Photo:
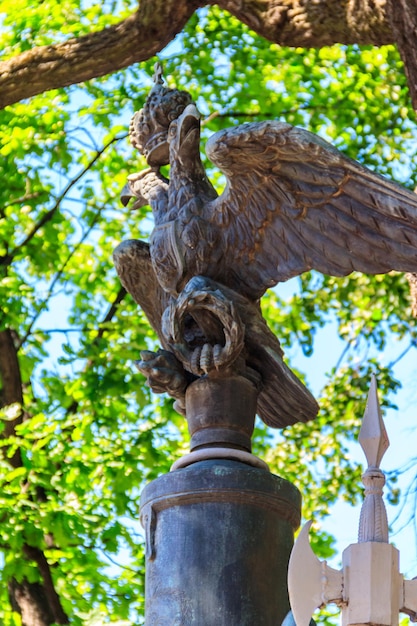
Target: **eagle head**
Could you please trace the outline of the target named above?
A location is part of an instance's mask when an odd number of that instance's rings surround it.
[[[170,160],[171,166],[175,161],[179,161],[183,165],[192,166],[196,159],[197,155],[199,160],[200,128],[200,114],[194,104],[189,104],[178,118],[171,122],[168,133],[168,139],[170,151]]]

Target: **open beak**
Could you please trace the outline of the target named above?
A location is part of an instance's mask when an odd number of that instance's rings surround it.
[[[130,206],[130,210],[135,210],[140,208],[149,204],[149,201],[145,199],[142,195],[138,195],[132,188],[129,182],[123,187],[120,195],[120,199],[122,204],[126,207],[129,203],[133,197],[136,201]]]
[[[128,182],[124,186],[121,192],[120,197],[121,202],[123,206],[127,206],[133,197],[136,201],[130,206],[131,210],[134,210],[140,208],[149,204],[149,201],[141,194],[140,189],[140,183],[143,178],[147,175],[150,170],[146,170],[141,172],[128,175]]]
[[[191,104],[186,107],[178,120],[179,146],[182,148],[190,143],[199,142],[200,134],[200,114],[194,104]]]
[[[134,193],[133,193],[129,182],[124,185],[124,186],[121,192],[120,197],[121,202],[123,206],[127,206],[131,198],[134,197]]]

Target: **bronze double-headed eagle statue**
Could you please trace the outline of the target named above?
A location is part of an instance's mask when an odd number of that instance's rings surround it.
[[[248,123],[214,133],[205,145],[207,157],[222,171],[226,181],[223,193],[218,195],[206,174],[200,155],[200,115],[188,92],[165,88],[160,71],[157,67],[154,86],[142,110],[133,115],[130,131],[131,143],[146,157],[149,169],[129,176],[121,198],[125,205],[134,197],[133,208],[150,204],[155,224],[149,244],[138,240],[123,241],[114,252],[115,265],[122,284],[143,309],[162,344],[162,351],[143,353],[139,365],[155,392],[166,391],[176,398],[178,411],[184,412],[184,395],[189,384],[201,377],[215,378],[235,373],[248,378],[258,387],[257,412],[267,425],[278,427],[315,418],[318,408],[314,398],[284,362],[280,343],[262,318],[259,301],[266,290],[277,283],[313,269],[328,275],[343,276],[355,271],[378,275],[392,270],[417,272],[417,195],[363,167],[314,134],[278,121]],[[169,164],[169,181],[160,171]]]

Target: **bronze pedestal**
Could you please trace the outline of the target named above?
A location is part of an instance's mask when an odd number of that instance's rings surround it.
[[[288,561],[293,542],[293,532],[299,526],[301,499],[298,490],[288,482],[263,470],[236,461],[224,460],[206,460],[170,473],[155,480],[146,487],[141,497],[141,519],[146,531],[146,626],[276,626],[281,623],[289,609],[286,578]]]

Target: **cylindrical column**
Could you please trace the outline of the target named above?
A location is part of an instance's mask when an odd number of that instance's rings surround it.
[[[147,485],[141,497],[141,520],[146,532],[146,626],[276,626],[281,623],[289,608],[286,579],[288,561],[293,542],[293,532],[299,526],[301,502],[298,490],[288,482],[265,471],[236,461],[224,460],[206,460],[167,474]]]
[[[235,375],[216,379],[202,377],[191,384],[187,389],[185,398],[188,426],[191,437],[190,446],[191,451],[212,446],[233,447],[251,452],[251,438],[254,428],[258,392],[254,384],[244,377]]]

